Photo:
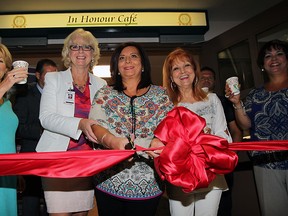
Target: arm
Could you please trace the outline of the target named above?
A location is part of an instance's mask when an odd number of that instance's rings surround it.
[[[125,145],[129,142],[127,138],[117,137],[115,136],[111,133],[105,128],[99,125],[93,125],[92,128],[93,132],[97,138],[98,142],[107,148],[117,150],[125,150]]]
[[[216,112],[215,118],[213,123],[212,134],[222,137],[228,140],[228,142],[232,142],[232,139],[230,134],[228,130],[227,123],[225,116],[225,115],[222,104],[220,100],[216,95],[217,94],[213,94],[213,98],[212,98],[215,109],[215,114]]]
[[[241,129],[239,128],[235,119],[235,112],[231,102],[226,98],[223,96],[219,96],[220,99],[223,107],[226,119],[228,126],[228,128],[232,137],[232,141],[235,142],[241,142],[243,137],[243,134]]]
[[[235,115],[237,123],[240,127],[242,130],[246,130],[250,129],[251,125],[251,123],[250,118],[246,115],[245,108],[242,103],[240,99],[240,94],[236,95],[231,94],[231,90],[229,89],[228,85],[226,85],[225,90],[225,95],[229,96],[227,97],[233,104],[233,106],[235,110]]]
[[[237,121],[231,121],[228,123],[228,127],[232,137],[233,142],[242,142],[243,134],[241,130],[239,128],[236,122]]]
[[[106,114],[104,106],[102,103],[105,103],[105,100],[101,100],[103,96],[104,98],[106,93],[102,93],[102,89],[100,89],[95,95],[92,104],[89,115],[89,118],[98,122],[98,124],[97,125],[93,125],[92,128],[93,133],[97,139],[97,143],[101,144],[105,147],[111,149],[125,150],[125,145],[129,142],[127,138],[125,137],[117,137],[112,133],[109,130],[108,117]],[[98,103],[97,104],[98,101],[102,101]],[[109,87],[105,87],[105,89],[107,88]],[[111,92],[108,94],[112,94]]]
[[[65,96],[70,86],[66,86],[67,82],[63,77],[64,75],[59,74],[63,72],[54,73],[52,72],[45,75],[45,84],[42,95],[40,105],[40,112],[39,116],[42,126],[47,130],[73,138],[78,139],[82,132],[87,133],[90,129],[90,133],[92,133],[91,125],[98,123],[94,120],[88,119],[83,119],[74,117],[74,104],[69,104],[65,103]]]
[[[9,89],[16,83],[28,77],[28,72],[23,68],[16,68],[18,69],[14,69],[8,72],[4,75],[4,79],[0,83],[0,99],[2,99],[2,98]],[[17,77],[16,75],[17,73]]]

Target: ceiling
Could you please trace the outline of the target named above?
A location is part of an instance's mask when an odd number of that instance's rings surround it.
[[[0,14],[4,14],[46,12],[56,12],[101,11],[150,10],[196,10],[207,10],[208,15],[209,29],[204,35],[204,41],[207,41],[260,13],[284,0],[205,0],[144,0],[140,1],[134,0],[106,0],[102,1],[92,0],[0,0]],[[0,31],[0,38],[1,36],[1,29]]]

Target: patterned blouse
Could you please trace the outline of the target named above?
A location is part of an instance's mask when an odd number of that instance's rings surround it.
[[[252,141],[267,140],[288,140],[288,88],[273,92],[267,91],[262,87],[260,88],[254,89],[250,92],[246,98],[245,105],[245,109],[251,121],[251,126],[250,133]],[[273,169],[288,170],[288,151],[251,151],[250,154],[255,164],[269,169]]]
[[[135,135],[135,144],[147,148],[149,147],[154,135],[153,133],[159,123],[173,107],[173,105],[165,91],[162,87],[151,85],[148,91],[143,95],[135,97],[130,97],[122,92],[118,92],[111,87],[107,86],[102,87],[95,95],[90,114],[90,118],[97,120],[100,125],[108,129],[114,136],[123,137],[133,134]],[[132,161],[125,161],[106,170],[95,176],[96,188],[117,197],[125,199],[147,199],[158,196],[162,194],[161,182],[156,178],[157,174],[154,170],[153,162],[149,160],[145,153],[139,155],[139,158]]]

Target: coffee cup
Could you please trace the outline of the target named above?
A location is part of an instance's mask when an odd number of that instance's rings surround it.
[[[209,92],[209,88],[207,87],[202,87],[202,90],[207,93]]]
[[[14,69],[17,68],[25,68],[27,72],[28,70],[29,63],[25,61],[21,60],[17,60],[19,61],[14,61],[12,64],[12,65]],[[23,84],[27,83],[27,78],[24,78],[24,79],[16,83],[19,84]]]
[[[226,80],[226,82],[228,85],[230,89],[232,94],[235,95],[240,94],[239,84],[238,77],[234,76],[236,77],[231,77]]]

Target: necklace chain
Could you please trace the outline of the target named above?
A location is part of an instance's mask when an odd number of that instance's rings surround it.
[[[77,83],[73,82],[73,83],[75,86],[76,87],[82,92],[85,90],[86,84],[86,83],[83,85],[78,85]]]

